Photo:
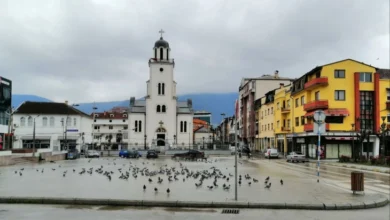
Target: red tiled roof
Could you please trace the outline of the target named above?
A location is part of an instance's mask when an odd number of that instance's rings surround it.
[[[126,119],[128,118],[128,114],[126,112],[122,113],[116,112],[105,112],[101,113],[94,113],[90,114],[96,119]]]

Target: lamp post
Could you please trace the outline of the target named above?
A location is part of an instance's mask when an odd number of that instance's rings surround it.
[[[33,118],[33,155],[31,156],[35,157],[35,143],[36,129],[36,123],[35,119],[39,117],[41,115],[39,115]]]
[[[203,151],[204,149],[204,143],[205,137],[201,138],[203,139]]]
[[[174,146],[176,146],[176,135],[173,135],[174,141]]]
[[[222,140],[221,149],[222,147],[222,146],[225,142],[225,124],[224,126],[225,118],[226,114],[225,113],[221,113],[222,118],[221,131],[222,136]]]
[[[146,142],[147,136],[145,133],[144,138],[144,150],[147,150]]]
[[[355,136],[353,133],[352,138],[352,151],[356,161],[357,156],[356,158],[356,150],[354,146]],[[352,131],[354,134],[355,130],[355,124],[353,123],[351,123]]]
[[[211,145],[212,147],[212,135],[209,135],[209,149],[210,147]]]

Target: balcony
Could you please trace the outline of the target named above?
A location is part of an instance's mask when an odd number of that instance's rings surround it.
[[[328,107],[328,100],[316,100],[314,101],[309,102],[305,104],[304,105],[304,110],[307,111],[311,111],[319,109],[327,109]]]
[[[291,107],[282,107],[281,109],[281,113],[289,113],[291,109],[289,108]]]
[[[291,128],[289,127],[281,127],[281,131],[286,132],[292,131],[291,130]]]
[[[387,101],[386,104],[386,109],[389,110],[390,110],[390,101]]]
[[[305,90],[312,90],[321,86],[325,86],[328,85],[328,78],[326,77],[319,77],[321,78],[316,78],[311,80],[306,83],[305,84],[304,86]]]
[[[306,132],[313,131],[314,127],[314,124],[312,123],[310,124],[305,124],[304,127],[304,131]],[[329,124],[327,124],[329,123],[325,124],[325,127],[328,132],[329,128]],[[316,132],[315,130],[314,132]]]

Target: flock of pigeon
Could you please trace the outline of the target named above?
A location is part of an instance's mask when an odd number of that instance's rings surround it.
[[[180,162],[179,165],[179,169],[173,166],[169,168],[167,164],[162,166],[155,170],[151,170],[146,166],[150,162],[141,162],[144,167],[140,167],[130,161],[128,168],[122,163],[123,167],[117,168],[119,176],[118,179],[127,180],[131,177],[136,179],[140,176],[148,178],[148,182],[150,184],[154,182],[161,184],[163,183],[165,178],[159,176],[165,176],[167,182],[180,181],[185,182],[191,178],[197,181],[195,184],[196,188],[202,187],[205,180],[211,180],[209,184],[205,184],[210,191],[218,188],[220,184],[217,183],[223,182],[223,183],[221,188],[226,191],[230,190],[231,177],[235,176],[230,173],[224,174],[221,170],[214,166],[208,169],[197,171],[190,170]],[[107,177],[108,181],[112,181],[113,176],[115,172],[111,170],[104,170],[104,166],[101,165],[97,168],[91,167],[88,169],[82,168],[80,172],[77,172],[80,175],[87,175],[85,174],[93,175],[94,172]],[[250,186],[260,181],[246,174],[244,176],[246,183]],[[268,176],[264,181],[266,190],[271,188],[270,176]],[[239,175],[238,183],[240,187],[244,183],[241,175]],[[23,175],[24,168],[15,171],[15,174]],[[62,172],[62,177],[66,177],[68,170]],[[143,190],[146,192],[148,184],[143,184]],[[44,169],[36,169],[36,172],[44,173]],[[155,194],[159,191],[157,187],[154,187]],[[168,187],[165,191],[169,194],[171,191]],[[116,166],[116,159],[113,159],[113,165]],[[281,179],[279,184],[283,185],[283,180]],[[55,168],[51,168],[52,172],[56,170]],[[75,174],[77,169],[72,169]],[[61,168],[61,164],[57,167]],[[91,158],[88,162],[91,162]],[[107,164],[111,166],[111,163]]]

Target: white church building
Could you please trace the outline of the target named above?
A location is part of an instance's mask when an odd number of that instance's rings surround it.
[[[177,84],[174,79],[174,73],[175,61],[171,57],[171,49],[168,42],[163,39],[162,35],[163,31],[160,31],[161,37],[155,44],[153,50],[153,58],[149,58],[149,80],[146,82],[147,86],[147,94],[143,100],[136,100],[134,96],[130,98],[130,106],[128,114],[129,129],[129,145],[141,148],[159,148],[163,150],[170,148],[187,148],[193,144],[193,126],[192,124],[194,111],[192,107],[192,100],[188,100],[183,102],[179,101],[177,96],[176,89]]]

